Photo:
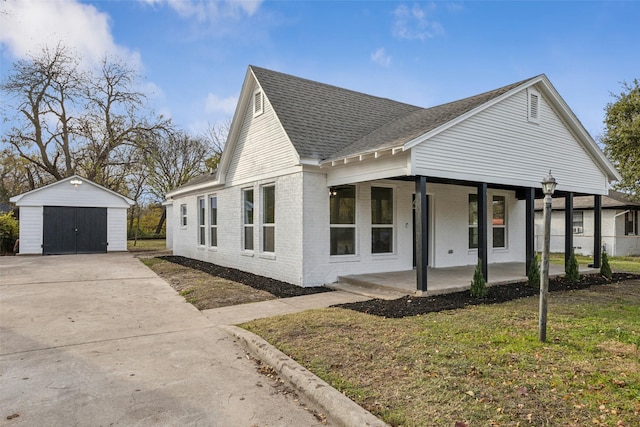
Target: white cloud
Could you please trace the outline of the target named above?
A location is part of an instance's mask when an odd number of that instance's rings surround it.
[[[88,65],[98,62],[106,55],[116,55],[135,68],[141,68],[141,62],[139,54],[115,43],[111,31],[108,15],[97,10],[94,6],[80,3],[75,0],[8,0],[3,3],[3,10],[0,14],[0,41],[2,48],[17,58],[24,58],[31,54],[38,54],[44,46],[53,48],[59,44],[74,50],[82,56],[84,64]]]
[[[236,97],[221,98],[213,93],[209,93],[205,100],[205,107],[204,105],[205,112],[209,114],[218,112],[222,112],[228,115],[233,115],[238,101]]]
[[[185,18],[195,18],[198,22],[212,21],[221,17],[236,16],[241,12],[251,16],[256,12],[263,0],[142,0],[151,5],[167,5],[181,16]]]
[[[419,40],[423,41],[444,34],[444,28],[439,22],[434,20],[430,17],[435,11],[436,7],[435,3],[429,3],[422,8],[420,4],[416,4],[411,8],[405,5],[398,6],[394,11],[393,35],[399,38],[411,40]]]
[[[372,53],[370,57],[373,62],[385,67],[390,65],[391,61],[391,56],[386,53],[385,48],[381,47],[376,50]]]

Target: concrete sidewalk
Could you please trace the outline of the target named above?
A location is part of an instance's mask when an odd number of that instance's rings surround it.
[[[174,425],[241,426],[318,426],[323,424],[290,394],[282,392],[281,384],[258,373],[236,338],[216,326],[137,259],[128,254],[106,254],[39,257],[0,257],[0,426],[134,425],[141,426]],[[329,413],[329,425],[338,425]]]

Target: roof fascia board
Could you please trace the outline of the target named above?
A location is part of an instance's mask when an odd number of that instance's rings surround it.
[[[186,195],[190,193],[198,192],[209,189],[212,190],[217,189],[223,185],[223,183],[221,183],[217,180],[213,181],[210,181],[186,187],[176,190],[171,191],[166,194],[166,199],[174,198],[179,197]]]
[[[62,184],[70,181],[74,179],[78,179],[104,191],[123,199],[129,206],[133,206],[136,202],[133,200],[125,196],[107,188],[96,183],[88,179],[78,175],[73,175],[63,179],[49,184],[35,189],[19,195],[14,196],[10,198],[10,202],[18,204],[18,203],[23,197],[34,194],[48,188]]]

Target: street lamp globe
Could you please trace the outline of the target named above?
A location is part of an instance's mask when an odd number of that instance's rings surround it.
[[[546,196],[548,195],[552,195],[554,192],[557,184],[555,178],[551,175],[551,171],[549,171],[549,174],[541,181],[543,194]]]

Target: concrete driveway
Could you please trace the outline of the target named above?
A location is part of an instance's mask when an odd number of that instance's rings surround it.
[[[128,254],[102,254],[40,257],[0,257],[0,425],[15,426],[201,425],[208,426],[311,426],[322,424],[290,395],[279,392],[275,382],[256,372],[255,364],[247,359],[242,348],[137,259]]]

